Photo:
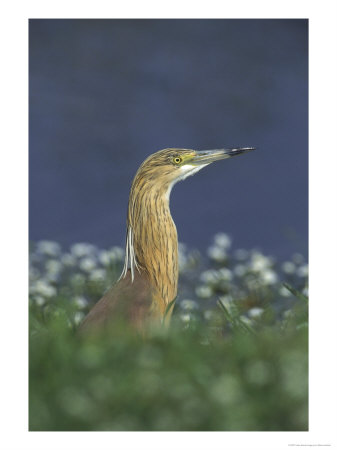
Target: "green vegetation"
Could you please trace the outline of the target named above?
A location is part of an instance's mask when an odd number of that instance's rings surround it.
[[[39,242],[31,247],[30,311],[30,367],[29,428],[33,431],[104,431],[303,431],[308,429],[308,328],[307,267],[302,256],[298,254],[281,264],[255,250],[230,252],[230,242],[226,234],[216,236],[206,258],[182,248],[180,258],[180,287],[169,330],[155,328],[146,340],[118,322],[105,335],[83,339],[76,334],[77,325],[90,307],[119,275],[124,252],[118,248],[102,251],[88,244],[77,244],[64,254],[57,243]]]

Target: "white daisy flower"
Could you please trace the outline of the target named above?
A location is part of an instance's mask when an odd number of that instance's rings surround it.
[[[88,304],[89,303],[87,299],[83,296],[77,296],[76,298],[75,296],[74,303],[80,308],[85,308]]]
[[[86,257],[80,261],[79,266],[82,270],[86,272],[90,272],[94,269],[96,268],[96,262],[93,258],[89,257]]]
[[[83,312],[79,311],[75,313],[73,319],[75,324],[77,325],[81,322],[85,315]]]
[[[69,253],[65,253],[61,258],[61,262],[63,265],[71,267],[76,265],[77,261],[75,256]]]
[[[283,263],[281,267],[284,273],[291,274],[295,273],[296,269],[296,265],[292,262],[291,261],[287,261]]]
[[[249,317],[253,318],[257,318],[261,316],[262,315],[264,311],[263,308],[255,307],[254,307],[250,309],[249,308],[248,313]]]
[[[219,278],[218,274],[219,273],[215,270],[209,269],[211,270],[204,271],[200,276],[200,280],[205,283],[212,283],[210,284],[217,282]]]
[[[200,298],[210,298],[212,295],[212,290],[209,286],[205,285],[200,285],[195,288],[196,295]]]
[[[247,272],[247,268],[246,266],[242,264],[239,264],[234,267],[233,271],[235,275],[240,277],[244,276]]]
[[[218,272],[219,276],[222,280],[229,281],[231,281],[233,278],[233,273],[227,268],[221,268]]]
[[[210,320],[214,318],[215,314],[213,310],[205,310],[203,314],[206,320]]]
[[[292,257],[293,261],[297,264],[300,264],[304,262],[304,256],[299,253],[295,253]]]
[[[251,256],[250,266],[253,271],[257,272],[261,272],[267,269],[271,266],[272,262],[272,259],[263,255],[262,253],[254,251]]]
[[[264,271],[260,274],[261,280],[262,282],[268,285],[273,284],[274,284],[278,281],[278,277],[276,273],[273,271],[269,269]]]
[[[115,261],[123,261],[125,253],[123,249],[117,246],[115,246],[110,249],[110,253],[112,257]]]
[[[95,253],[96,249],[94,245],[86,243],[76,243],[71,246],[71,252],[74,256],[79,258],[87,256],[90,256]]]
[[[185,314],[181,314],[180,317],[181,320],[186,323],[190,321],[191,317],[190,314],[186,313]]]
[[[292,295],[290,291],[284,286],[281,286],[279,290],[279,294],[284,297],[290,297]]]
[[[35,282],[31,288],[31,292],[37,294],[39,294],[44,297],[50,297],[55,296],[57,292],[55,287],[51,285],[44,280],[40,279]]]
[[[223,248],[218,246],[212,245],[214,246],[209,247],[207,251],[208,256],[213,260],[219,262],[221,262],[225,260],[227,256],[226,250]]]
[[[301,266],[297,269],[297,275],[301,277],[307,277],[308,275],[308,266],[309,265],[305,264]]]
[[[61,251],[61,247],[58,243],[53,241],[44,240],[38,242],[36,248],[37,252],[49,256],[57,256],[59,255]]]
[[[101,281],[105,279],[106,275],[106,271],[103,269],[95,269],[91,272],[90,273],[90,277],[89,275],[90,280],[95,281]]]
[[[181,301],[180,304],[181,307],[186,310],[190,310],[197,309],[198,307],[198,303],[193,300],[185,299]]]
[[[62,263],[58,260],[57,260],[52,259],[47,261],[45,267],[46,267],[46,271],[51,274],[58,274],[61,272],[62,268]]]
[[[216,246],[220,247],[224,249],[229,249],[231,245],[232,241],[230,237],[226,233],[220,232],[222,233],[217,233],[214,238],[214,243],[215,241]]]

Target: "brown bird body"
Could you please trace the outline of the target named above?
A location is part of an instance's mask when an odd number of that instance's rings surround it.
[[[102,298],[95,305],[84,319],[79,329],[79,333],[84,333],[94,331],[106,330],[114,319],[120,320],[132,326],[141,331],[145,328],[150,321],[151,317],[152,297],[153,299],[152,289],[149,281],[146,276],[142,275],[136,270],[133,281],[131,279],[131,270],[129,269],[125,277],[120,280],[106,292]]]
[[[214,161],[231,157],[253,149],[254,148],[226,149],[203,151],[171,148],[159,151],[147,158],[139,168],[132,183],[128,206],[125,261],[124,268],[119,280],[101,299],[88,314],[80,326],[80,332],[103,329],[111,324],[111,320],[119,317],[142,331],[149,323],[162,321],[164,317],[169,320],[173,308],[168,308],[177,295],[178,279],[178,241],[176,228],[170,213],[169,200],[171,189],[176,182],[194,174],[202,168]]]

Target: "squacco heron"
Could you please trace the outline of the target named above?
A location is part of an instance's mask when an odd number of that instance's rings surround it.
[[[150,323],[163,321],[168,322],[173,309],[172,305],[177,295],[178,277],[178,240],[176,227],[170,213],[169,202],[171,190],[175,183],[192,175],[213,162],[228,158],[254,150],[252,147],[242,148],[221,149],[202,151],[188,149],[172,148],[161,150],[151,155],[142,163],[137,172],[132,183],[128,206],[126,239],[125,260],[123,271],[118,281],[96,304],[84,319],[80,327],[80,331],[105,329],[118,316],[141,331]]]

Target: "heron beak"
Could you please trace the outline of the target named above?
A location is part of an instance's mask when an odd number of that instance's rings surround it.
[[[216,161],[232,157],[241,154],[251,151],[256,149],[253,147],[246,147],[242,148],[222,149],[207,150],[205,151],[196,151],[195,154],[189,162],[189,164],[196,165],[196,166],[200,165],[209,164]]]

